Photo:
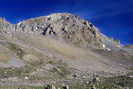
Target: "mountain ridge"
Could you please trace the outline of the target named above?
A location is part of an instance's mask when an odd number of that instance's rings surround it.
[[[35,33],[44,35],[51,34],[54,36],[58,34],[58,35],[63,36],[59,38],[66,38],[66,40],[74,40],[75,38],[75,42],[71,42],[74,43],[79,42],[80,40],[85,42],[90,41],[90,45],[92,41],[92,45],[97,45],[97,47],[102,48],[103,45],[106,45],[105,39],[110,40],[106,37],[108,36],[103,35],[97,27],[96,27],[90,22],[80,18],[80,17],[73,15],[69,13],[54,13],[56,14],[51,14],[47,16],[42,16],[25,20],[18,23],[12,26],[15,31],[17,30],[20,31],[25,31],[31,33],[35,32]],[[121,46],[118,43],[112,40],[112,45],[119,46]],[[86,46],[88,46],[87,43],[82,43],[81,41],[81,44],[86,44]],[[71,37],[74,35],[78,37]],[[26,27],[26,31],[25,29]],[[70,35],[71,33],[72,35]],[[75,29],[77,30],[74,30]],[[89,36],[86,36],[87,35]]]

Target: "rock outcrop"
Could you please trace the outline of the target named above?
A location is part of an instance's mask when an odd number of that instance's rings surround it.
[[[48,16],[41,17],[27,20],[19,23],[17,25],[18,28],[24,31],[30,30],[29,32],[37,33],[41,35],[48,36],[56,38],[66,40],[64,41],[72,42],[72,43],[77,45],[81,47],[86,47],[91,45],[95,46],[94,45],[98,47],[102,47],[103,42],[104,38],[97,28],[92,24],[92,23],[80,18],[77,16],[71,14],[65,13],[58,13],[56,14],[52,14]]]
[[[81,47],[92,47],[103,48],[103,44],[105,44],[105,39],[109,39],[108,38],[101,34],[97,27],[96,27],[90,22],[80,18],[80,17],[67,13],[59,13],[55,14],[52,14],[48,16],[44,16],[27,20],[17,23],[19,24],[14,25],[7,23],[2,24],[4,28],[0,28],[3,29],[3,33],[12,33],[7,35],[9,35],[13,36],[15,31],[24,33],[28,33],[32,35],[36,34],[51,37],[57,39],[63,40],[64,41],[69,42]]]

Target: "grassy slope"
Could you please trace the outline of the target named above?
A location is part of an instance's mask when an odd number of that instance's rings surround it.
[[[7,45],[2,45],[2,49],[4,47],[8,50],[7,53],[8,53],[12,56],[11,57],[15,55],[15,56],[21,60],[25,60],[23,61],[28,65],[21,69],[17,68],[14,70],[10,69],[6,69],[7,73],[8,71],[10,75],[7,75],[7,77],[11,77],[18,76],[23,79],[25,76],[29,76],[29,77],[31,80],[38,79],[42,80],[52,78],[50,79],[61,78],[59,79],[64,78],[72,71],[71,68],[80,70],[81,71],[86,71],[93,72],[98,71],[116,73],[120,71],[126,71],[126,70],[123,65],[120,65],[113,60],[97,54],[93,52],[88,49],[79,48],[71,44],[66,43],[62,41],[58,41],[52,38],[50,38],[39,36],[28,36],[28,34],[21,34],[18,36],[16,36],[14,40],[10,39],[8,39]],[[45,69],[47,64],[49,64],[53,66],[53,68],[49,69],[50,70]],[[6,58],[8,54],[4,53],[4,50],[0,50],[1,54],[0,55],[2,55],[4,54]],[[5,69],[0,69],[4,72],[1,72],[1,75],[4,75]],[[43,71],[37,71],[40,70],[43,69]],[[8,58],[6,59],[10,60],[10,58]],[[30,75],[34,73],[36,74],[32,75]],[[62,60],[62,62],[59,61]]]

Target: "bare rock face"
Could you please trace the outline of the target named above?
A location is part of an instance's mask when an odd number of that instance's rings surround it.
[[[2,34],[7,33],[9,37],[10,36],[12,37],[17,32],[21,34],[22,33],[28,33],[30,35],[40,35],[50,37],[71,43],[80,47],[87,47],[100,48],[104,48],[103,45],[106,44],[109,39],[101,33],[100,32],[98,28],[97,28],[90,22],[80,18],[80,17],[67,13],[58,13],[56,14],[52,14],[48,16],[44,16],[36,18],[30,19],[20,22],[19,23],[14,25],[15,24],[10,24],[6,21],[3,21],[3,19],[0,23],[1,26],[0,26],[2,30],[0,30]],[[111,44],[114,46],[116,46],[112,40]],[[119,45],[118,43],[117,45]]]
[[[21,29],[24,32],[26,32],[38,34],[45,36],[47,36],[63,40],[69,42],[70,42],[77,45],[78,46],[83,47],[87,47],[92,45],[98,47],[102,47],[103,41],[101,40],[105,40],[102,38],[104,38],[97,28],[91,23],[74,15],[66,13],[59,13],[55,14],[50,14],[52,15],[37,18],[31,19],[24,21],[21,22],[17,24],[17,29]]]

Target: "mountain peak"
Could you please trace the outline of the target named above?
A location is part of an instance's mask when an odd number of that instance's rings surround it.
[[[101,48],[102,44],[102,39],[103,41],[102,34],[100,32],[92,23],[77,16],[69,13],[55,13],[47,16],[43,16],[26,20],[21,22],[17,24],[17,27],[24,30],[31,30],[28,32],[32,32],[30,31],[46,36],[50,36],[63,39],[66,41],[67,41],[71,42],[80,46],[88,46],[94,44]]]
[[[43,36],[51,37],[53,38],[60,39],[66,42],[68,42],[81,47],[85,47],[85,48],[90,46],[92,47],[105,48],[102,46],[107,44],[105,43],[110,43],[107,41],[109,41],[108,37],[104,36],[99,30],[99,29],[90,22],[86,20],[81,18],[78,16],[68,13],[56,13],[46,16],[42,16],[25,20],[16,24],[17,25],[13,25],[8,28],[9,33],[12,33],[12,31],[18,31],[24,33],[30,33],[31,35],[36,34]],[[113,41],[110,41],[111,47],[114,46],[116,46]],[[1,21],[5,21],[5,22],[7,21],[3,20]],[[117,45],[119,45],[118,43]]]
[[[26,24],[31,23],[29,24],[37,22],[41,22],[52,21],[50,20],[55,21],[62,19],[69,18],[69,17],[74,18],[74,17],[77,18],[79,17],[70,13],[53,13],[51,14],[50,14],[46,16],[42,16],[29,19],[19,22],[20,23],[28,23]]]

